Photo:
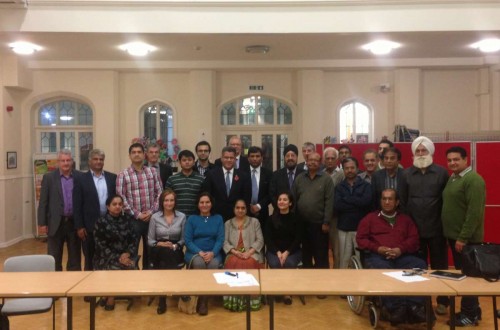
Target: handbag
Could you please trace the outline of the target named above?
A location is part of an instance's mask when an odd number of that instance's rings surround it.
[[[179,299],[178,306],[179,311],[188,314],[196,314],[196,309],[198,300],[198,296],[183,296]]]
[[[468,276],[475,277],[481,277],[490,282],[497,282],[500,278],[500,244],[488,243],[481,244],[472,244],[464,246],[461,254],[462,256],[462,273]]]

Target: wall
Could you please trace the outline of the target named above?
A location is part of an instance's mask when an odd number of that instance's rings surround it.
[[[355,99],[369,104],[374,112],[374,126],[373,141],[384,135],[392,136],[394,124],[402,124],[427,131],[472,131],[500,126],[493,120],[500,117],[499,101],[500,97],[498,68],[489,70],[480,69],[428,70],[423,68],[405,69],[327,71],[316,69],[312,70],[236,71],[197,70],[172,72],[120,72],[111,70],[35,70],[27,72],[19,61],[17,72],[7,85],[0,71],[0,132],[0,204],[0,247],[31,235],[34,228],[34,217],[31,157],[35,150],[33,130],[34,110],[40,101],[62,95],[78,98],[90,104],[95,111],[95,146],[106,151],[106,169],[117,172],[129,165],[127,150],[132,138],[142,134],[140,108],[151,101],[162,101],[172,106],[174,113],[174,126],[181,148],[193,149],[196,142],[203,138],[212,142],[215,156],[222,145],[220,133],[218,106],[232,99],[251,94],[248,85],[264,85],[263,93],[289,102],[294,107],[294,130],[291,142],[299,144],[307,140],[318,143],[327,135],[335,135],[338,131],[338,109],[345,102]],[[5,170],[5,153],[7,149],[18,151],[18,170]],[[2,71],[13,60],[0,57]],[[7,104],[14,104],[15,112],[7,113],[4,109]],[[392,88],[387,92],[380,92],[381,84],[389,84]],[[489,96],[483,96],[480,103],[476,93],[488,90]]]

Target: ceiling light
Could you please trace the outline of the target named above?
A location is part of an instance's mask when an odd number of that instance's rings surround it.
[[[378,40],[362,46],[363,49],[371,51],[373,54],[378,55],[383,55],[388,54],[394,49],[401,47],[401,44],[395,42],[384,40]]]
[[[492,38],[488,39],[484,39],[469,46],[476,49],[478,49],[482,52],[486,52],[486,53],[499,51],[500,49],[500,39]]]
[[[33,53],[42,49],[43,48],[39,46],[28,42],[13,42],[15,43],[10,43],[9,46],[16,54],[23,55],[28,55],[33,54]]]
[[[270,47],[265,45],[250,45],[252,46],[247,46],[245,49],[247,53],[258,54],[265,54],[269,52],[270,51]]]
[[[156,50],[156,47],[140,42],[132,42],[134,43],[130,43],[119,46],[120,49],[126,51],[131,55],[136,56],[144,56],[153,51]]]

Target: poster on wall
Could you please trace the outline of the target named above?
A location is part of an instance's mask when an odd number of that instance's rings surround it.
[[[35,236],[40,237],[38,230],[38,216],[37,211],[39,203],[42,180],[45,174],[57,169],[57,153],[52,153],[48,154],[33,154],[33,174],[34,180],[35,204],[35,224],[36,232]]]

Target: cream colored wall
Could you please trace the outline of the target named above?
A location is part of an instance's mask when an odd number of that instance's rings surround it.
[[[151,101],[165,102],[174,108],[174,126],[181,148],[193,149],[196,142],[204,137],[214,145],[214,150],[221,147],[218,106],[234,98],[252,94],[248,85],[264,85],[263,93],[289,102],[294,108],[294,133],[290,142],[300,144],[307,140],[320,143],[324,136],[338,134],[338,109],[345,102],[355,99],[369,104],[374,112],[374,140],[384,135],[392,136],[393,126],[400,123],[427,131],[441,131],[445,128],[450,131],[479,130],[478,108],[482,108],[483,124],[500,117],[498,70],[445,70],[397,69],[393,70],[337,71],[309,70],[284,70],[269,72],[195,70],[187,72],[130,72],[71,70],[36,70],[32,72],[32,90],[24,88],[2,88],[0,92],[1,161],[5,165],[5,150],[18,150],[18,169],[7,171],[4,165],[0,169],[0,246],[11,243],[34,232],[34,216],[31,159],[34,150],[33,121],[35,117],[33,110],[39,101],[58,96],[75,97],[90,104],[95,111],[95,146],[106,151],[106,169],[117,172],[129,165],[127,150],[132,138],[142,134],[140,108]],[[476,95],[480,91],[489,91],[491,100],[479,104]],[[391,90],[386,93],[380,91],[381,84],[390,84]],[[14,113],[5,113],[6,104],[14,104]],[[0,84],[4,87],[5,83],[0,74]],[[29,77],[24,77],[21,81],[29,81]],[[499,124],[492,123],[491,130]]]

